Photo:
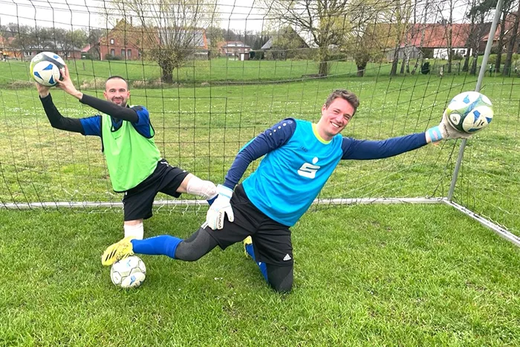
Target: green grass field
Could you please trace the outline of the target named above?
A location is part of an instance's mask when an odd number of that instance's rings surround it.
[[[293,229],[295,264],[295,291],[281,296],[267,287],[254,263],[244,257],[240,244],[223,251],[216,250],[196,263],[183,263],[162,257],[143,257],[149,272],[143,287],[125,292],[110,283],[109,269],[101,267],[100,256],[105,248],[122,237],[122,213],[118,208],[86,209],[0,210],[0,275],[3,280],[0,290],[0,346],[120,346],[124,345],[221,346],[417,346],[519,346],[519,249],[461,213],[445,205],[375,205],[314,206]],[[362,106],[343,134],[357,138],[380,139],[424,130],[438,123],[447,100],[459,92],[476,88],[476,76],[386,76],[390,65],[370,66],[366,78],[356,78],[353,63],[335,62],[328,79],[308,79],[301,76],[316,73],[315,62],[221,61],[197,62],[178,71],[178,84],[171,86],[152,85],[159,77],[159,69],[152,64],[83,61],[69,62],[75,80],[88,94],[102,97],[102,82],[108,74],[124,75],[134,81],[146,80],[146,88],[132,88],[132,104],[146,104],[157,133],[156,142],[167,160],[209,180],[221,182],[239,148],[261,131],[287,116],[316,121],[325,97],[335,88],[350,88],[361,98]],[[0,123],[0,203],[119,201],[122,197],[111,190],[98,139],[54,130],[48,124],[33,86],[28,83],[27,63],[0,62]],[[494,102],[495,118],[491,126],[468,141],[454,197],[455,201],[520,235],[519,177],[520,89],[519,78],[487,77],[482,90]],[[443,197],[447,194],[460,142],[448,141],[385,160],[341,163],[319,198]],[[203,222],[206,208],[164,207],[155,209],[155,216],[145,223],[146,236],[172,234],[186,238]],[[95,113],[60,91],[51,92],[62,114],[81,118]]]
[[[121,214],[117,211],[45,211],[1,211],[0,254],[1,270],[0,303],[3,318],[0,322],[0,344],[8,346],[124,346],[295,346],[394,346],[440,345],[445,346],[514,346],[520,344],[519,249],[447,206],[388,206],[379,205],[331,208],[307,214],[293,229],[295,265],[295,285],[292,294],[280,295],[268,288],[254,263],[244,257],[241,246],[237,244],[224,251],[216,250],[196,263],[183,263],[164,257],[143,256],[148,268],[148,278],[138,290],[122,290],[113,286],[109,278],[109,269],[101,266],[100,256],[105,247],[121,236]],[[158,212],[147,224],[147,236],[169,233],[185,237],[198,227],[204,215]]]

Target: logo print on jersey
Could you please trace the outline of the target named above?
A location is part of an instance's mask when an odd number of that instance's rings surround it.
[[[319,170],[321,166],[315,165],[318,161],[318,157],[314,157],[312,161],[312,165],[311,163],[304,163],[300,168],[298,171],[298,174],[303,177],[314,179],[316,175],[317,170]]]

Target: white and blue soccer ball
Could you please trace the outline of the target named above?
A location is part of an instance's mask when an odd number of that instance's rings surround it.
[[[493,107],[491,102],[487,96],[475,91],[468,91],[457,95],[451,100],[446,109],[445,113],[450,124],[459,131],[472,134],[488,126],[493,118]]]
[[[134,255],[120,260],[114,263],[111,268],[110,272],[110,276],[112,281],[114,285],[119,286],[123,288],[135,288],[140,286],[144,281],[146,277],[146,267],[143,261],[138,257]]]
[[[33,79],[38,83],[44,86],[53,86],[57,84],[57,81],[61,79],[61,69],[66,65],[63,59],[58,55],[54,53],[50,52],[41,52],[32,58],[30,65],[30,73]]]

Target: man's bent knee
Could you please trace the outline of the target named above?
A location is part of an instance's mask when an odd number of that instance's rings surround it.
[[[291,291],[292,289],[292,281],[289,283],[280,283],[276,284],[270,283],[271,287],[277,292],[282,293],[287,293]]]
[[[268,282],[273,289],[278,292],[283,293],[289,292],[292,290],[293,280],[293,266],[274,266],[268,264],[267,266]]]
[[[195,261],[199,259],[216,247],[217,243],[209,234],[207,231],[201,228],[187,239],[179,244],[176,250],[175,257],[178,259],[186,261]]]

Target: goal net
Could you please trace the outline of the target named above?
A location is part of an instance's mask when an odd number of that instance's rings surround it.
[[[13,209],[87,207],[121,208],[121,195],[112,190],[99,137],[82,135],[51,128],[29,73],[30,58],[42,51],[52,51],[65,59],[77,90],[103,99],[104,83],[108,76],[118,75],[128,79],[132,105],[147,106],[156,135],[155,140],[164,159],[200,177],[220,184],[240,148],[268,127],[287,117],[318,122],[326,96],[335,89],[350,89],[362,102],[354,118],[342,133],[347,137],[378,140],[423,131],[438,124],[449,100],[458,93],[478,89],[493,101],[495,116],[490,126],[466,141],[448,140],[388,159],[369,161],[347,161],[341,162],[311,209],[354,203],[448,203],[499,228],[520,236],[519,180],[520,100],[518,0],[498,10],[465,1],[378,1],[188,0],[106,1],[55,0],[0,1],[2,12],[0,19],[0,101],[1,107],[0,156],[0,206]],[[54,87],[50,92],[59,111],[68,118],[89,117],[100,113]],[[159,193],[155,206],[169,211],[199,209],[206,203],[185,193],[179,200]],[[257,167],[253,162],[245,176]]]

